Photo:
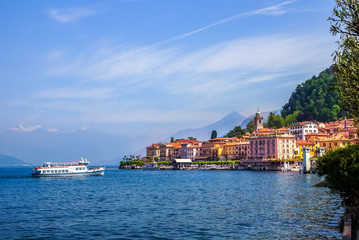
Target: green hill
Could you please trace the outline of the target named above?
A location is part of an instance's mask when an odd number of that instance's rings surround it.
[[[30,166],[32,165],[28,163],[16,158],[9,156],[0,154],[0,166]]]
[[[297,86],[295,90],[291,95],[287,104],[284,105],[281,112],[283,118],[299,110],[298,116],[296,117],[298,122],[305,121],[314,120],[326,122],[330,121],[334,121],[344,116],[344,114],[340,106],[338,89],[335,88],[337,80],[333,73],[333,68],[331,67],[322,72],[318,76],[314,76],[303,83]]]

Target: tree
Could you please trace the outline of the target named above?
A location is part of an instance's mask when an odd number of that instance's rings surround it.
[[[246,126],[246,132],[253,133],[254,129],[254,119],[249,122],[248,123]]]
[[[237,137],[239,138],[243,136],[244,134],[245,136],[246,131],[239,126],[236,126],[236,127],[225,135],[223,136],[226,137]]]
[[[170,143],[171,141],[171,143],[174,142],[174,137],[171,137]]]
[[[293,113],[286,116],[285,117],[284,122],[285,120],[285,126],[291,125],[292,124],[296,122],[297,122],[297,117],[299,113],[299,111],[294,111]]]
[[[271,112],[268,117],[267,124],[266,124],[268,128],[273,128],[275,129],[283,127],[285,124],[284,119],[282,117]]]
[[[330,31],[334,35],[340,34],[340,38],[338,50],[334,54],[334,62],[335,64],[334,73],[339,80],[337,84],[338,86],[340,99],[343,107],[352,114],[358,124],[359,114],[359,37],[359,2],[356,0],[336,0],[336,6],[334,7],[332,16],[328,19],[331,23],[331,27]]]
[[[191,140],[197,140],[197,139],[193,137],[189,137],[186,139]]]
[[[329,151],[323,156],[318,158],[317,165],[318,174],[321,176],[325,176],[325,179],[328,184],[330,188],[337,190],[340,194],[342,198],[343,202],[346,206],[359,206],[359,145],[349,145],[344,148],[340,148],[334,151]]]
[[[217,138],[217,131],[215,130],[213,130],[211,134],[211,139]]]

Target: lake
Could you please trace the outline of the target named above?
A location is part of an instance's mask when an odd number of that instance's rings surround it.
[[[160,171],[120,170],[114,167],[106,169],[104,176],[51,178],[29,178],[32,168],[0,168],[0,235],[2,239],[212,239],[342,239],[339,230],[339,222],[344,212],[339,196],[326,188],[311,187],[321,180],[315,175],[303,175],[296,172],[214,171],[197,170],[193,171]]]

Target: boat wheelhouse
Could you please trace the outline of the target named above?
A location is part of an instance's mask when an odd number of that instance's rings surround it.
[[[32,176],[37,177],[55,177],[80,176],[99,176],[104,175],[105,167],[93,168],[89,168],[87,167],[89,163],[87,159],[83,159],[81,156],[81,160],[78,162],[45,162],[42,167],[41,165],[33,170]]]

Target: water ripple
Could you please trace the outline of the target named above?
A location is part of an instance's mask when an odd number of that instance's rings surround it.
[[[218,171],[164,171],[152,172],[109,169],[103,177],[55,178],[27,178],[32,168],[8,169],[0,169],[0,231],[3,239],[168,239],[341,239],[338,227],[343,212],[338,195],[332,193],[328,189],[311,187],[320,180],[313,175],[273,172]]]

